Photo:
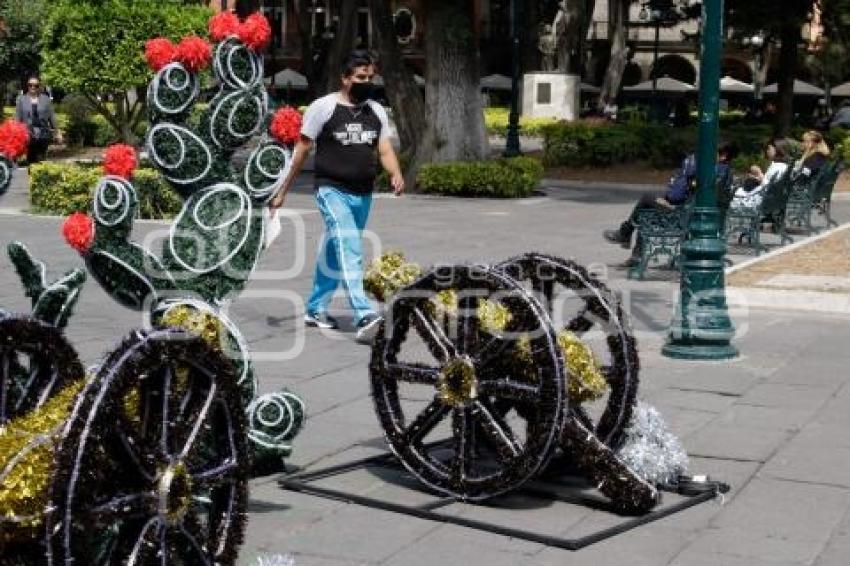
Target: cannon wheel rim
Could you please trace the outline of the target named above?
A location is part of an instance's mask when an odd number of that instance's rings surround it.
[[[615,450],[622,445],[636,402],[639,380],[639,360],[636,343],[627,317],[616,295],[582,266],[570,260],[539,253],[528,253],[508,260],[496,266],[518,280],[530,282],[550,316],[552,307],[554,286],[546,288],[535,275],[549,269],[555,283],[575,291],[586,291],[587,312],[605,321],[607,338],[606,342],[612,363],[603,370],[610,387],[605,408],[595,423],[580,405],[572,407],[573,412],[596,436],[603,444]],[[581,314],[566,323],[565,328],[581,336],[592,324]]]
[[[405,292],[398,293],[388,307],[388,314],[376,337],[370,367],[372,395],[379,421],[391,449],[407,469],[422,482],[434,490],[462,500],[483,500],[514,489],[535,475],[549,460],[559,439],[567,408],[563,376],[563,359],[549,321],[534,297],[508,276],[489,267],[459,265],[439,268],[425,275],[404,290],[417,296],[409,301]],[[492,407],[492,401],[502,395],[517,395],[516,381],[487,374],[490,344],[470,343],[481,333],[477,317],[463,316],[457,337],[448,338],[423,305],[439,292],[454,288],[460,296],[484,290],[489,298],[494,293],[505,293],[513,315],[534,332],[531,344],[539,381],[536,390],[529,393],[539,407],[532,420],[525,417],[528,433],[521,443],[511,428]],[[436,386],[437,374],[460,358],[467,360],[481,378],[480,395],[467,406],[451,406],[439,394],[412,419],[407,419],[400,402],[399,383]],[[412,325],[443,367],[427,369],[428,377],[414,373],[421,369],[398,361],[397,357]],[[448,418],[452,421],[452,457],[446,461],[437,458],[425,438],[439,423]],[[476,449],[486,445],[498,454],[498,472],[476,474],[474,469]],[[437,340],[442,351],[435,353],[433,340]]]
[[[76,352],[59,329],[29,317],[21,316],[9,316],[0,319],[0,425],[5,424],[15,417],[39,407],[54,394],[73,382],[82,378],[86,374]],[[11,371],[15,365],[18,371],[25,370],[17,360],[18,354],[25,354],[29,359],[29,375],[18,390],[17,395],[13,395]]]
[[[72,559],[94,564],[109,563],[146,564],[159,548],[169,564],[233,564],[244,532],[249,466],[244,417],[232,363],[196,336],[176,329],[133,332],[106,360],[95,378],[85,386],[61,434],[55,457],[55,470],[49,490],[45,529],[48,564],[63,564]],[[107,477],[121,477],[121,483],[108,483]],[[206,506],[206,516],[198,511]]]

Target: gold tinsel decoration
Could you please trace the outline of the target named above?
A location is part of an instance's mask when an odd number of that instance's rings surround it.
[[[47,490],[52,472],[53,460],[59,431],[69,416],[75,401],[86,380],[82,379],[69,385],[54,395],[40,407],[26,414],[15,418],[0,427],[0,471],[4,470],[17,456],[26,451],[26,455],[13,465],[0,484],[0,523],[18,518],[12,529],[0,529],[2,536],[0,543],[7,542],[40,524],[46,503]]]
[[[416,264],[407,262],[402,251],[390,251],[373,260],[367,269],[364,279],[364,289],[381,302],[385,302],[400,289],[412,283],[421,273],[421,268]]]
[[[215,315],[184,305],[179,305],[168,310],[160,319],[160,325],[182,328],[198,335],[214,349],[221,351],[223,334],[222,323]]]
[[[609,386],[601,370],[600,364],[595,358],[591,349],[586,345],[573,333],[565,329],[557,333],[557,341],[563,353],[570,375],[575,377],[568,382],[568,393],[571,404],[578,404],[595,400],[604,395]]]

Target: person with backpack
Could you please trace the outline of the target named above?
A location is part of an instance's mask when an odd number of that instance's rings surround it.
[[[624,248],[631,248],[631,239],[636,226],[636,220],[640,210],[649,209],[668,209],[685,204],[696,188],[696,176],[697,172],[695,155],[691,153],[684,158],[680,167],[671,178],[667,186],[667,190],[662,194],[652,192],[643,194],[626,220],[622,222],[618,229],[604,231],[603,236],[608,242],[620,244]],[[718,154],[716,170],[717,178],[727,178],[731,172],[731,162],[737,155],[738,151],[736,145],[729,143],[724,143],[718,150]],[[636,240],[631,256],[623,265],[629,267],[636,265],[639,259],[640,250],[639,241]]]

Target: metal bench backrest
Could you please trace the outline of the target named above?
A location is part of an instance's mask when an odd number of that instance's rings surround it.
[[[761,203],[761,215],[780,214],[784,212],[792,187],[792,175],[790,167],[779,178],[769,184],[764,190],[764,194]]]
[[[814,189],[813,201],[817,202],[830,199],[836,182],[840,174],[844,167],[842,159],[839,159],[826,166],[818,179]]]

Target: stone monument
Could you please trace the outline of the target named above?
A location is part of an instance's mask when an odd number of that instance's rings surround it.
[[[555,118],[570,121],[577,119],[579,114],[580,76],[566,74],[565,61],[557,55],[559,46],[565,40],[566,22],[566,0],[559,3],[559,7],[552,24],[543,24],[538,46],[543,58],[542,71],[526,73],[523,78],[522,107],[522,115],[533,118]]]

